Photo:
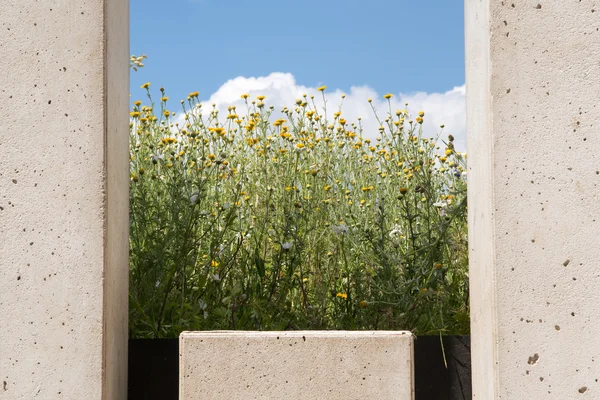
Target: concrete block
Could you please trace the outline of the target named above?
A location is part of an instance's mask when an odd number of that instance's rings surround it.
[[[600,245],[600,107],[597,100],[600,89],[600,10],[598,1],[516,1],[468,0],[466,6],[467,125],[468,139],[470,283],[471,299],[473,398],[479,400],[506,399],[555,399],[600,398],[600,310],[598,303]]]
[[[409,400],[414,398],[413,379],[413,336],[408,332],[384,332],[309,331],[263,332],[224,331],[220,332],[183,332],[180,336],[180,400],[209,399],[213,400],[264,399],[348,400],[352,399]]]
[[[129,2],[120,0],[39,1],[34,0],[4,0],[0,12],[0,164],[0,399],[125,399],[127,371],[128,261],[128,196]]]

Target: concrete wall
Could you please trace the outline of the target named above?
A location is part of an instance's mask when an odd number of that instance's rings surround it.
[[[126,372],[128,245],[128,69],[128,2],[117,0],[42,1],[31,0],[4,0],[0,14],[0,216],[0,396],[4,399],[126,399]]]
[[[469,209],[473,371],[474,399],[551,399],[600,398],[600,291],[600,151],[600,3],[593,0],[569,1],[510,1],[466,0],[467,102],[469,170]]]
[[[349,399],[410,400],[414,398],[413,380],[413,336],[408,332],[345,332],[341,331],[247,332],[183,332],[180,337],[180,400],[198,399],[227,400],[264,398],[269,399],[344,400]]]

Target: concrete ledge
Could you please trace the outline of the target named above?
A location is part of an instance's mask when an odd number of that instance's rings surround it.
[[[180,400],[199,399],[227,400],[244,399],[344,399],[410,400],[414,398],[413,379],[414,362],[413,357],[413,336],[410,332],[370,331],[302,331],[268,332],[215,331],[211,332],[183,332],[180,336]]]

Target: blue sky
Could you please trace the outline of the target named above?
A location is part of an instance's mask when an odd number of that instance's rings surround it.
[[[447,114],[444,94],[450,93],[453,101],[460,101],[460,93],[451,90],[464,84],[463,0],[278,0],[131,0],[131,53],[149,55],[144,68],[131,76],[132,99],[144,95],[139,86],[146,81],[152,82],[154,90],[163,85],[171,99],[178,101],[192,91],[199,91],[201,99],[221,102],[232,101],[242,92],[277,87],[280,91],[292,86],[291,91],[308,90],[324,84],[330,89],[350,94],[352,87],[364,87],[371,91],[357,91],[357,96],[372,95],[378,96],[390,92],[411,100],[420,97],[417,106],[430,105],[438,115]],[[464,118],[456,115],[458,106],[451,105],[450,120]],[[438,96],[436,106],[428,103],[429,95]],[[263,78],[261,85],[248,79]],[[275,72],[286,73],[285,77],[270,75]],[[226,82],[241,77],[233,85]]]

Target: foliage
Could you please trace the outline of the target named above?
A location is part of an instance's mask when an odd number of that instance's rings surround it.
[[[451,135],[440,150],[437,139],[422,136],[423,111],[413,120],[407,110],[388,111],[374,140],[357,124],[351,124],[343,118],[341,109],[328,119],[326,110],[318,108],[313,97],[303,96],[291,110],[284,107],[278,120],[272,107],[265,105],[263,95],[254,100],[245,95],[246,110],[230,107],[228,116],[221,118],[215,108],[203,111],[196,92],[189,95],[181,117],[167,109],[168,100],[162,88],[159,104],[154,103],[147,83],[149,105],[137,101],[131,113],[130,258],[130,336],[135,337],[175,337],[183,330],[243,329],[247,330],[348,329],[410,330],[417,334],[463,334],[468,332],[468,293],[465,154],[455,152]]]

